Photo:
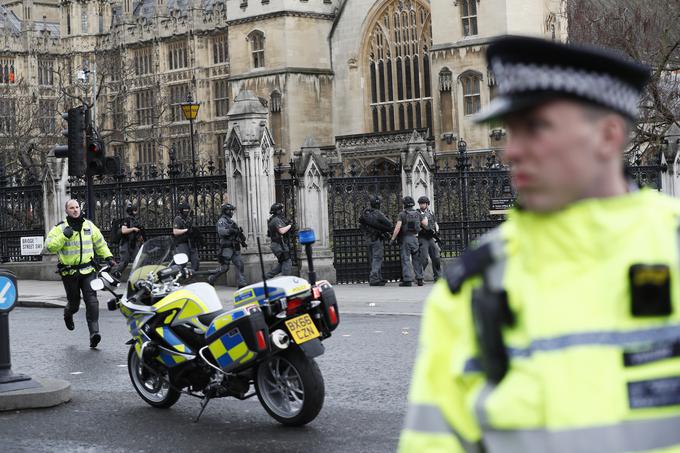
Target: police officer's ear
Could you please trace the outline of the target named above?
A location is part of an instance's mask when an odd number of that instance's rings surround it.
[[[630,123],[620,115],[612,113],[601,118],[599,126],[599,131],[602,141],[602,145],[598,148],[601,156],[606,159],[615,159],[619,160],[624,149],[629,141],[630,129]]]

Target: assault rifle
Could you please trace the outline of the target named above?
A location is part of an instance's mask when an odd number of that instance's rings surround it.
[[[243,230],[242,227],[239,227],[238,230],[236,237],[237,240],[243,248],[248,248],[247,243],[245,235]]]
[[[431,229],[423,229],[420,234],[422,234],[425,238],[430,239],[434,239],[436,244],[442,247],[442,242],[439,231],[435,231]]]

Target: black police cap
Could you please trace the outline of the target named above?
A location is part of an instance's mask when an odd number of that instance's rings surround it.
[[[598,105],[619,113],[631,119],[636,119],[640,96],[651,72],[648,67],[605,49],[579,45],[569,45],[531,37],[505,36],[495,40],[487,49],[487,58],[498,87],[498,95],[475,117],[475,121],[482,122],[504,117],[554,99],[563,98],[579,100]]]

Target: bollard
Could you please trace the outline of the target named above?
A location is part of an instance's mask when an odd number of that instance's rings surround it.
[[[28,376],[23,374],[14,374],[11,369],[11,360],[9,334],[9,313],[13,308],[18,298],[18,289],[15,275],[7,271],[0,270],[0,392],[18,390],[39,387],[40,385]]]

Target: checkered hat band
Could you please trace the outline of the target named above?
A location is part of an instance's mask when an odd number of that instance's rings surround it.
[[[497,82],[500,95],[506,95],[539,91],[555,91],[569,93],[592,101],[611,108],[635,118],[638,112],[639,94],[637,89],[621,80],[606,74],[598,73],[567,67],[552,66],[520,63],[508,63],[495,59],[490,63]]]

